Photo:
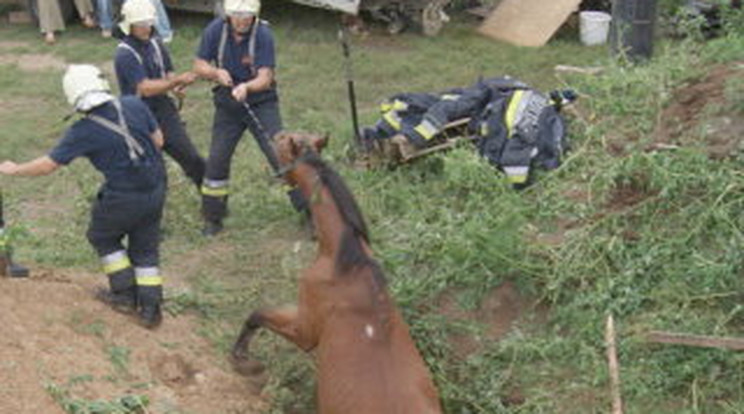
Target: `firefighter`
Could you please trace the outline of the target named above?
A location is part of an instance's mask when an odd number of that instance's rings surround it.
[[[274,39],[268,23],[258,18],[260,7],[259,0],[225,0],[224,9],[226,16],[214,19],[204,30],[194,63],[194,70],[200,77],[216,82],[213,92],[215,111],[212,129],[212,138],[205,176],[202,186],[202,210],[205,220],[204,235],[211,236],[221,232],[227,211],[231,158],[245,130],[249,129],[274,171],[278,171],[279,165],[271,139],[282,127],[274,73],[275,63]],[[293,205],[298,211],[307,211],[307,204],[297,189],[291,189],[288,194]]]
[[[153,27],[156,17],[156,11],[150,0],[129,0],[122,5],[123,20],[120,27],[125,36],[117,47],[114,60],[114,64],[121,94],[140,96],[153,113],[163,133],[165,140],[164,151],[174,159],[197,188],[201,186],[205,168],[205,161],[198,153],[187,133],[175,103],[168,93],[172,91],[183,98],[184,88],[196,80],[196,73],[186,72],[176,75],[173,71],[173,65],[169,52],[164,46],[160,37],[154,35]]]
[[[161,321],[162,281],[158,268],[159,258],[159,230],[165,196],[166,178],[161,152],[163,137],[155,119],[145,104],[138,97],[128,96],[117,99],[112,95],[107,81],[102,78],[100,70],[93,65],[70,65],[63,78],[63,88],[68,101],[83,117],[73,124],[49,154],[24,163],[6,161],[0,164],[0,174],[19,176],[37,176],[50,174],[78,157],[86,157],[105,178],[92,208],[87,238],[99,255],[111,289],[99,291],[97,297],[118,311],[137,315],[144,327],[155,328]],[[122,242],[126,236],[127,247]]]

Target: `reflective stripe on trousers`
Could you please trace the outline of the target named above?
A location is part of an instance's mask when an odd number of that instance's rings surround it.
[[[135,278],[137,286],[162,286],[163,282],[163,278],[159,273],[159,267],[135,267]]]
[[[113,274],[125,269],[131,267],[131,262],[125,250],[120,250],[101,257],[101,261],[103,265],[104,273],[109,274]]]

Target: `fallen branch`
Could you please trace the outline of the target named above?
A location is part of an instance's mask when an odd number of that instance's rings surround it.
[[[652,343],[657,343],[683,345],[699,347],[709,347],[736,350],[744,350],[744,339],[740,338],[724,337],[717,337],[696,335],[658,331],[651,331],[646,336],[646,341]]]
[[[590,75],[598,75],[604,71],[604,67],[582,67],[566,65],[556,65],[553,69],[557,72],[561,72],[576,73]]]
[[[607,347],[607,354],[610,378],[610,388],[612,400],[612,414],[622,414],[623,412],[620,390],[619,368],[615,338],[615,330],[613,317],[611,314],[607,317],[606,326],[605,339]]]

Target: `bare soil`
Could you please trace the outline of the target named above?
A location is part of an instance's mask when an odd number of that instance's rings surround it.
[[[33,72],[48,70],[64,70],[66,64],[64,60],[49,54],[2,54],[0,57],[0,65],[16,64],[22,71]]]
[[[731,102],[731,96],[741,96],[744,92],[744,62],[714,66],[703,78],[692,80],[675,92],[669,105],[662,112],[651,149],[663,148],[667,145],[684,146],[703,142],[710,158],[719,159],[730,157],[740,150],[744,134],[744,117],[741,112],[742,108],[731,107],[737,102]]]
[[[449,291],[442,295],[438,300],[440,312],[452,321],[474,322],[482,328],[481,335],[475,335],[471,333],[455,334],[449,338],[456,357],[465,358],[469,355],[482,350],[483,346],[503,339],[519,324],[544,323],[547,316],[547,310],[539,306],[536,301],[522,295],[513,282],[507,281],[490,291],[483,299],[477,308],[473,310],[465,310],[457,303],[455,291]]]
[[[145,396],[150,400],[147,413],[257,413],[265,403],[254,394],[255,384],[233,371],[226,358],[218,353],[209,341],[197,334],[198,322],[191,317],[166,315],[163,323],[155,332],[140,327],[130,317],[116,313],[93,298],[93,291],[105,285],[104,276],[34,269],[29,279],[0,278],[0,324],[5,332],[0,339],[0,413],[64,413],[59,403],[55,401],[47,388],[52,386],[67,393],[73,398],[90,401],[101,400],[112,401],[128,395]]]

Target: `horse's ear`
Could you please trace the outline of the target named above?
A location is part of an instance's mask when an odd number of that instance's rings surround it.
[[[301,156],[307,146],[307,144],[302,134],[294,132],[290,135],[291,139],[290,139],[292,146],[292,151],[295,158]]]

